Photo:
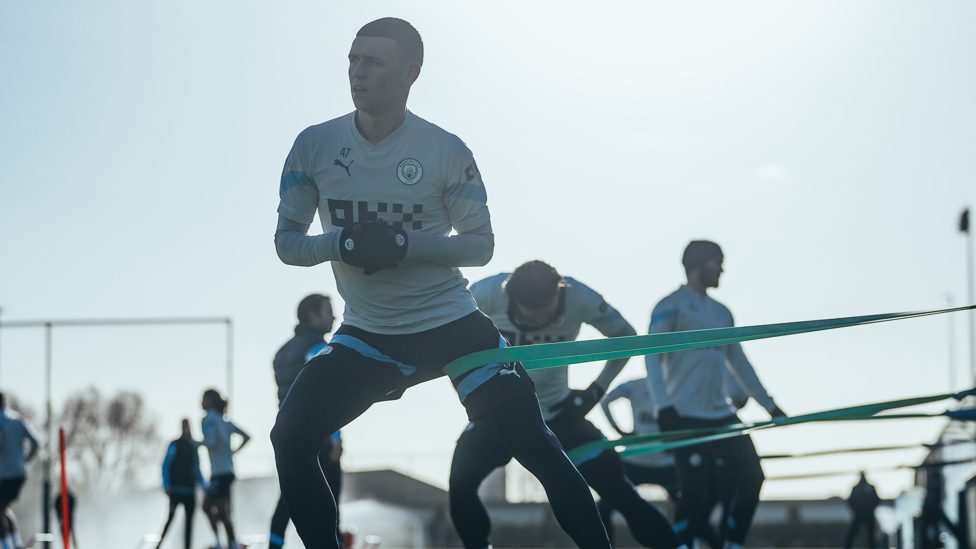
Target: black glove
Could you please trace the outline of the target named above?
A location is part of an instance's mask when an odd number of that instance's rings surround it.
[[[570,395],[552,407],[552,411],[559,413],[556,417],[559,421],[574,421],[583,419],[601,399],[605,392],[601,387],[594,382],[586,390],[571,390]]]
[[[658,410],[658,424],[661,431],[671,431],[679,429],[680,417],[673,406],[666,406]]]
[[[774,418],[784,417],[788,417],[786,413],[781,410],[778,406],[775,406],[773,410],[770,413],[771,417]]]
[[[386,268],[396,268],[406,255],[408,240],[407,232],[402,229],[396,229],[389,225],[383,220],[375,221],[359,222],[350,227],[344,228],[340,234],[340,251],[342,262],[353,266],[364,268],[364,274],[369,275]]]

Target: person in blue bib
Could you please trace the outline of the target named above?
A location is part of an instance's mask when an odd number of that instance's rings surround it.
[[[0,511],[0,540],[11,540],[16,548],[22,546],[15,516],[9,507],[18,497],[27,477],[27,463],[37,455],[38,445],[34,431],[19,414],[6,408],[5,397],[0,392]]]
[[[168,517],[160,537],[158,547],[162,544],[179,506],[183,507],[185,518],[184,543],[185,549],[191,549],[192,529],[196,500],[196,490],[198,485],[206,490],[207,486],[200,469],[198,451],[200,443],[192,438],[188,419],[183,419],[181,425],[181,437],[169,443],[162,467],[163,488],[169,499],[169,510]]]

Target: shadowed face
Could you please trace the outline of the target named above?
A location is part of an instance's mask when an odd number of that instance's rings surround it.
[[[722,265],[723,263],[723,256],[719,255],[714,257],[702,265],[699,269],[699,279],[703,286],[707,288],[717,288],[719,285],[719,279],[723,271]]]
[[[319,310],[309,314],[309,324],[314,328],[318,329],[327,333],[331,332],[335,319],[332,311],[331,302],[328,300],[323,299],[320,306]]]
[[[552,319],[560,304],[559,293],[557,292],[551,302],[539,308],[530,308],[517,301],[516,304],[522,314],[540,324],[544,324]]]
[[[201,405],[203,409],[208,411],[217,407],[216,397],[215,399],[210,393],[205,393],[204,397],[202,398]]]
[[[419,65],[406,62],[402,59],[395,40],[381,37],[357,37],[353,42],[348,56],[349,62],[349,78],[353,102],[357,109],[369,114],[378,113],[405,102],[410,86],[419,74]]]

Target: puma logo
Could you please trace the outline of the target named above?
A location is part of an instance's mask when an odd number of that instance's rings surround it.
[[[347,176],[351,176],[349,169],[354,161],[355,160],[350,161],[349,165],[344,165],[340,160],[336,159],[334,161],[334,165],[342,167],[347,172]]]
[[[515,377],[520,377],[513,364],[511,367],[503,367],[498,373],[498,375],[504,375],[513,374],[517,376]]]

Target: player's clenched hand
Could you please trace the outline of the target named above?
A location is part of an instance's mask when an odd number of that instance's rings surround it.
[[[384,220],[355,223],[352,227],[345,227],[340,234],[340,250],[342,261],[352,266],[364,268],[364,274],[369,275],[386,268],[396,268],[406,255],[408,243],[408,234],[402,229],[396,229],[389,225]]]
[[[658,412],[658,424],[661,431],[668,431],[677,430],[679,427],[680,417],[673,406],[667,406],[659,409]]]
[[[570,395],[553,406],[553,410],[559,412],[557,417],[562,421],[570,421],[579,420],[585,417],[599,401],[604,394],[604,390],[594,382],[586,390],[571,390]]]

